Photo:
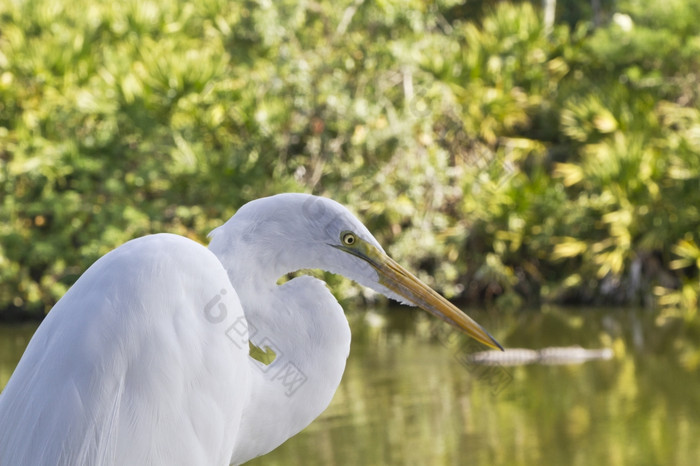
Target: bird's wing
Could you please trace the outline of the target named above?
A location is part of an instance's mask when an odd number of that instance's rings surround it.
[[[235,441],[243,404],[248,396],[247,334],[241,306],[221,264],[214,255],[198,243],[173,235],[152,235],[129,242],[94,263],[50,312],[35,334],[0,399],[0,464],[26,465],[198,464],[227,464]]]

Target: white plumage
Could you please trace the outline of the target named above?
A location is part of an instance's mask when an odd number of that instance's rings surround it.
[[[305,275],[278,286],[279,277],[299,269],[316,268],[339,273],[388,296],[420,306],[494,347],[497,343],[475,323],[389,259],[367,229],[343,207],[331,200],[300,194],[285,194],[250,202],[224,225],[213,232],[209,249],[181,236],[158,234],[132,240],[96,261],[80,278],[43,320],[0,398],[0,465],[213,465],[238,464],[268,452],[305,427],[327,407],[341,379],[350,345],[350,330],[342,310],[323,282]],[[277,357],[268,366],[250,357],[248,339],[259,347],[272,349]]]

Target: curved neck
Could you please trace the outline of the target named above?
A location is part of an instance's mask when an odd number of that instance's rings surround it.
[[[250,264],[249,260],[256,256],[250,251],[222,250],[213,241],[210,247],[221,260],[238,295],[245,313],[250,341],[262,349],[271,348],[277,356],[269,366],[250,358],[249,389],[231,464],[242,463],[270,451],[303,429],[327,408],[341,380],[350,346],[350,329],[342,309],[322,281],[306,276],[296,278],[282,285],[276,284],[278,270],[274,271],[267,267],[256,267],[257,273],[242,269],[238,264]]]

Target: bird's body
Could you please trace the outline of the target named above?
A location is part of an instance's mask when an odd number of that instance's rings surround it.
[[[224,334],[225,324],[213,325],[203,311],[205,304],[226,289],[221,301],[227,307],[228,321],[244,315],[221,264],[211,252],[190,240],[172,235],[154,235],[129,242],[96,262],[78,281],[51,311],[29,344],[21,362],[0,398],[0,465],[25,465],[228,464],[242,415],[243,404],[230,395],[247,393],[250,383],[246,352],[236,347]],[[171,270],[181,271],[181,280],[171,281]]]
[[[363,225],[336,202],[311,196],[288,194],[258,200],[244,206],[230,221],[215,231],[209,249],[181,236],[162,234],[135,239],[114,250],[91,266],[50,312],[37,331],[0,398],[0,465],[216,465],[239,464],[273,449],[305,427],[327,407],[341,379],[350,345],[350,331],[342,310],[322,281],[304,275],[278,286],[279,277],[299,269],[318,268],[342,274],[391,297],[438,309],[436,315],[454,323],[451,309],[439,307],[431,294],[411,294],[413,277],[402,277],[393,262],[384,263],[383,251]],[[249,341],[262,349],[271,349],[277,357],[268,365],[249,357]],[[458,322],[466,331],[480,333],[467,323]]]

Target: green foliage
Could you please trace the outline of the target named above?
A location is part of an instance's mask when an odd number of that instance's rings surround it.
[[[307,2],[129,1],[112,4],[86,1],[32,0],[0,3],[0,310],[46,311],[94,260],[126,240],[152,232],[169,231],[201,240],[247,200],[283,191],[303,191],[326,195],[352,206],[396,258],[447,294],[480,301],[497,299],[506,307],[539,300],[641,302],[685,309],[697,309],[700,184],[700,108],[697,83],[700,61],[699,2],[620,2],[610,25],[593,30],[588,23],[557,26],[547,35],[539,11],[529,4],[489,6],[476,21],[464,17],[457,2]],[[344,287],[343,296],[353,296],[357,289]]]

